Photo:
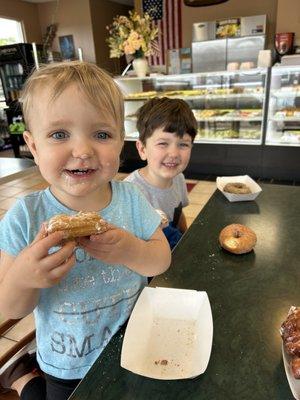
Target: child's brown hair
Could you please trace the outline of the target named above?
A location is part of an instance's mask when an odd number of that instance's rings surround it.
[[[118,86],[108,74],[100,68],[94,64],[86,62],[74,61],[69,62],[62,62],[45,65],[31,74],[25,83],[22,94],[21,101],[25,121],[27,125],[27,129],[30,130],[30,124],[31,110],[33,102],[33,98],[38,95],[38,90],[49,86],[52,90],[52,95],[50,100],[54,100],[71,84],[76,83],[84,94],[95,107],[100,108],[104,108],[107,112],[111,113],[114,119],[118,124],[122,138],[124,138],[124,107],[123,96]]]
[[[143,105],[137,112],[137,129],[139,133],[139,140],[145,145],[147,140],[153,133],[156,129],[161,128],[166,132],[174,133],[182,138],[185,133],[191,136],[192,140],[193,141],[197,133],[197,122],[193,113],[187,103],[180,99],[172,99],[165,97],[161,98],[153,98]]]

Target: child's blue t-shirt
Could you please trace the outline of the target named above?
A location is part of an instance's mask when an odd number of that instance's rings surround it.
[[[147,278],[121,265],[110,265],[95,259],[78,247],[76,251],[76,263],[66,277],[58,284],[50,288],[40,290],[39,302],[34,311],[36,327],[37,345],[37,358],[42,371],[61,379],[80,379],[84,376],[115,333],[128,318],[140,292],[147,283]],[[49,189],[33,193],[17,201],[0,222],[0,249],[14,257],[33,241],[42,223],[58,213],[74,214],[75,212],[66,207],[55,198]],[[101,216],[109,222],[132,233],[143,240],[149,240],[160,224],[160,217],[136,187],[132,183],[112,181],[112,199],[109,205],[101,211]]]

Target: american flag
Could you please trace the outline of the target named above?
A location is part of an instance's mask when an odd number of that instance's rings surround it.
[[[172,49],[177,49],[182,47],[181,17],[181,0],[143,0],[143,12],[149,14],[153,18],[152,25],[158,28],[157,50],[155,55],[149,57],[149,61],[150,65],[165,65],[166,62],[167,50]]]

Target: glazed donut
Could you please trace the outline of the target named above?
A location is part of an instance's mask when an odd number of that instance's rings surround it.
[[[287,353],[292,356],[296,356],[300,357],[300,308],[296,307],[292,307],[286,319],[281,326],[281,334],[284,346]]]
[[[228,183],[224,186],[223,191],[225,192],[237,194],[247,194],[251,193],[251,191],[249,187],[245,184],[240,182],[231,182],[233,183]]]
[[[79,212],[78,214],[72,215],[60,214],[55,216],[50,219],[46,225],[46,229],[47,235],[57,231],[64,231],[64,239],[70,240],[79,237],[102,233],[108,230],[108,223],[103,219],[99,216],[97,212]]]
[[[256,244],[257,240],[256,234],[249,228],[243,225],[239,224],[231,224],[222,229],[219,236],[219,241],[222,247],[228,251],[235,254],[242,254],[250,252]]]

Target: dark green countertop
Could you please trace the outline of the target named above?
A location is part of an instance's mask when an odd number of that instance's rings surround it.
[[[167,381],[155,380],[138,376],[120,367],[120,354],[124,332],[124,328],[115,336],[71,397],[71,400],[114,400],[165,399],[188,400],[293,400],[285,374],[282,360],[279,328],[291,305],[300,305],[299,269],[300,255],[300,187],[268,185],[262,185],[263,191],[255,201],[249,202],[231,203],[217,190],[208,203],[198,216],[173,253],[172,265],[166,273],[152,280],[151,286],[158,286],[202,290],[207,291],[211,303],[214,325],[213,347],[207,370],[197,378],[189,380]],[[255,251],[245,255],[236,256],[222,250],[218,243],[218,236],[221,229],[231,223],[241,223],[247,225],[256,232],[258,239]]]

